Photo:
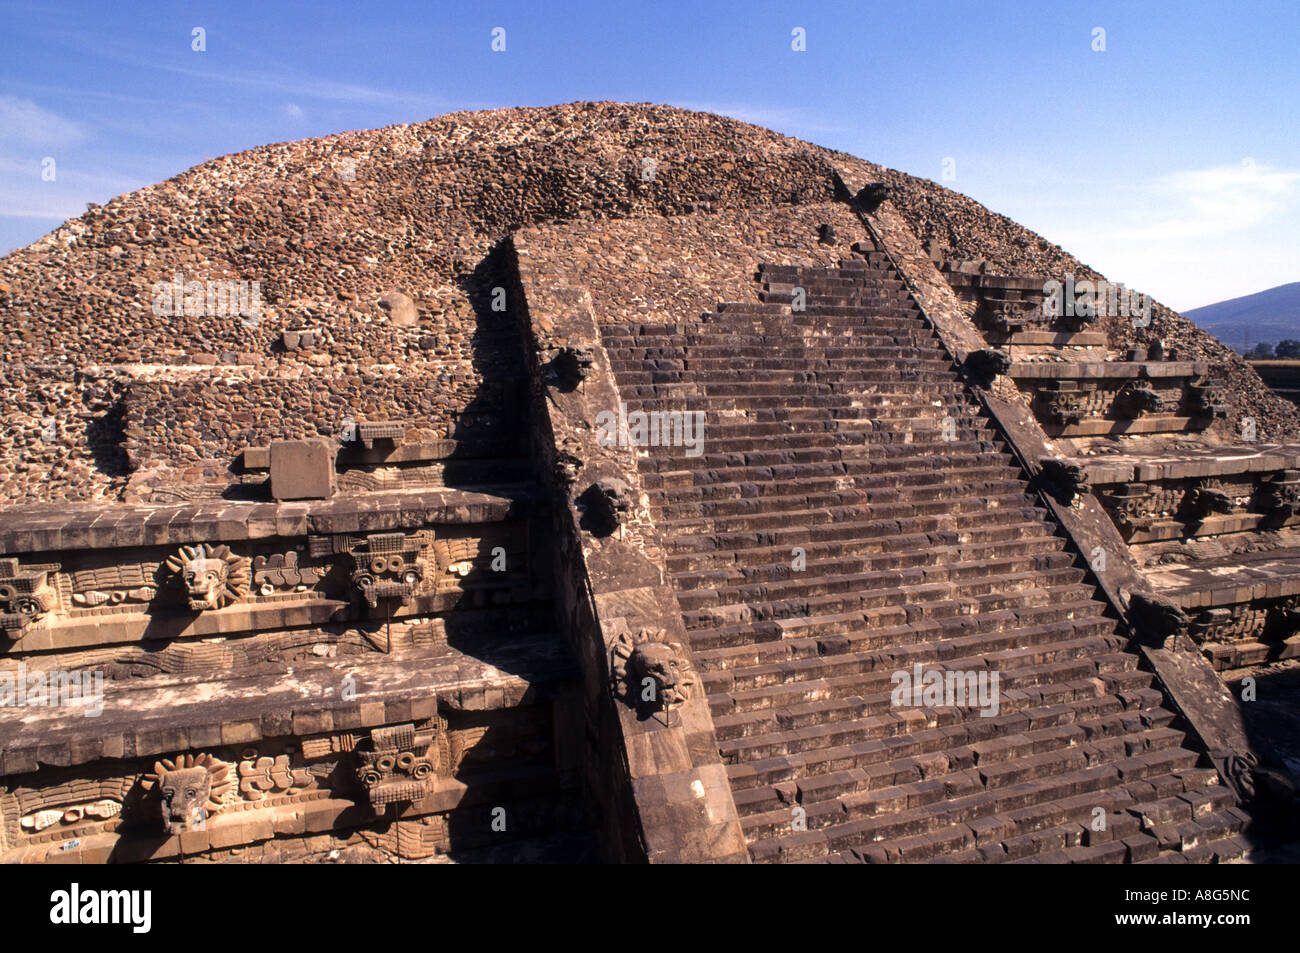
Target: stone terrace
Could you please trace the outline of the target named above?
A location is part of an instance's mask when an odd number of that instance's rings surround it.
[[[499,110],[260,148],[214,161],[88,212],[0,262],[0,523],[0,686],[24,672],[105,677],[104,714],[92,720],[58,709],[0,707],[0,861],[579,860],[651,861],[1222,861],[1265,837],[1262,809],[1289,796],[1262,734],[1250,734],[1214,670],[1288,658],[1294,651],[1298,414],[1224,347],[1157,303],[1150,328],[1112,320],[1059,328],[1028,315],[1043,274],[1101,277],[1046,240],[940,186],[725,118],[650,105],[579,103],[540,109]],[[704,447],[608,445],[596,414],[702,412]],[[892,698],[895,672],[999,676],[998,710]],[[167,307],[161,296],[175,279],[258,282],[263,307],[256,315]]]
[[[816,242],[820,223],[852,237],[861,226],[832,206],[787,213],[758,235],[739,225],[698,232],[689,220],[651,242],[637,222],[610,224],[594,235],[578,230],[531,230],[524,236],[530,261],[548,281],[587,286],[627,411],[704,411],[707,423],[704,455],[694,459],[681,447],[654,447],[638,462],[657,530],[669,541],[666,562],[714,715],[719,744],[754,859],[1149,860],[1180,846],[1199,859],[1240,856],[1243,821],[1233,796],[1184,744],[1175,714],[1165,707],[1060,537],[1031,498],[1014,462],[1001,448],[896,275],[878,253],[829,269],[848,249]],[[986,720],[971,710],[899,709],[890,704],[891,675],[915,664],[946,670],[999,671],[1007,688],[1000,715]],[[733,302],[700,313],[698,288],[677,285],[696,274],[701,262],[735,261]],[[1083,823],[1099,805],[1115,822],[1104,841]],[[660,261],[656,250],[690,249],[684,268]],[[753,283],[754,262],[770,256],[799,265],[762,265],[763,289]],[[809,291],[808,310],[795,314],[789,304],[795,286]],[[796,546],[807,565],[790,571]]]

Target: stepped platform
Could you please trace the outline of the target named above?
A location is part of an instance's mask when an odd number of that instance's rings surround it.
[[[1300,617],[1294,612],[1300,601],[1300,446],[1240,445],[1137,449],[1133,447],[1073,459],[1087,474],[1089,485],[1107,510],[1152,587],[1182,609],[1190,618],[1189,634],[1217,670],[1238,669],[1293,658],[1300,652]]]
[[[1194,750],[1096,592],[1080,560],[1059,533],[888,260],[878,249],[828,268],[760,264],[758,300],[725,302],[696,320],[664,325],[604,324],[601,330],[621,397],[631,408],[704,412],[706,440],[697,456],[673,446],[647,447],[637,464],[712,714],[719,748],[753,860],[765,862],[1066,861],[1091,862],[1237,858],[1246,817]],[[898,703],[899,675],[915,671],[999,679],[996,712],[972,704]],[[1089,829],[1098,808],[1109,821],[1105,835]]]

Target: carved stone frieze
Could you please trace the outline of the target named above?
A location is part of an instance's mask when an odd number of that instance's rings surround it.
[[[263,596],[270,595],[279,590],[302,590],[316,586],[327,575],[328,567],[299,565],[299,554],[293,550],[289,552],[255,556],[253,560],[253,586]]]
[[[1150,529],[1156,518],[1157,496],[1146,483],[1128,483],[1110,487],[1102,496],[1103,501],[1117,525],[1126,535]]]

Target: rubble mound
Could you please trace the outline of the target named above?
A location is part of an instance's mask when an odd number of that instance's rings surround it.
[[[349,419],[411,419],[440,439],[463,442],[501,434],[522,376],[514,321],[492,306],[500,281],[492,249],[515,228],[529,224],[615,217],[673,217],[752,209],[825,202],[835,195],[836,167],[855,162],[896,186],[893,199],[922,238],[936,236],[961,257],[992,259],[1011,271],[1082,266],[1046,241],[947,189],[744,123],[704,113],[644,104],[576,103],[559,106],[450,114],[424,122],[266,146],[215,159],[165,181],[98,206],[0,261],[0,331],[8,357],[0,369],[0,501],[11,503],[93,500],[149,500],[153,489],[230,479],[239,448],[281,438],[338,435]],[[1160,310],[1155,330],[1196,341],[1268,421],[1284,413],[1251,370],[1172,312]]]

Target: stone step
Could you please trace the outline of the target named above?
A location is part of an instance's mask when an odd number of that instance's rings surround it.
[[[610,350],[610,363],[615,371],[634,371],[647,365],[657,370],[690,370],[699,372],[713,370],[789,370],[796,359],[827,366],[837,363],[851,363],[858,368],[872,361],[904,361],[919,367],[945,368],[950,362],[934,356],[934,349],[919,345],[864,345],[853,347],[804,348],[805,354],[773,354],[770,348],[763,354],[748,355],[734,352],[727,354],[698,354],[692,349],[683,349],[683,353],[669,356],[636,353],[640,351],[662,351],[670,349],[622,348]]]
[[[843,448],[812,447],[805,449],[756,449],[743,453],[704,453],[697,457],[677,456],[651,456],[638,459],[638,468],[644,474],[659,474],[666,482],[688,485],[713,479],[730,482],[759,479],[795,481],[805,475],[900,474],[944,469],[959,479],[962,470],[1009,464],[1013,458],[1011,454],[991,449],[985,441],[928,441],[913,440]],[[663,451],[675,449],[661,447],[652,449]],[[679,474],[669,481],[668,474]]]
[[[840,559],[847,564],[860,565],[874,571],[929,565],[943,561],[994,560],[1005,558],[1039,559],[1064,552],[1065,541],[1057,536],[1038,536],[979,545],[944,545],[932,544],[908,549],[882,550],[879,539],[849,540],[833,540],[801,545],[804,558],[810,562]],[[796,554],[787,546],[770,546],[736,550],[725,549],[677,553],[667,556],[666,565],[670,573],[704,573],[737,569],[743,572],[766,566],[789,567]]]
[[[774,563],[730,568],[669,573],[675,586],[681,593],[704,588],[717,589],[733,586],[753,585],[805,577],[820,578],[837,574],[852,573],[873,578],[895,572],[907,580],[909,571],[918,573],[923,581],[959,580],[988,574],[1011,573],[1021,570],[1043,572],[1071,568],[1076,560],[1072,553],[1057,551],[1034,557],[1013,555],[987,560],[953,560],[950,550],[942,556],[932,553],[907,554],[907,564],[897,555],[869,555],[806,560],[806,566],[800,571],[793,571],[789,557]]]
[[[822,379],[801,382],[797,388],[789,386],[788,382],[755,382],[748,384],[731,380],[705,384],[694,382],[620,385],[620,391],[625,400],[673,400],[687,398],[717,399],[721,406],[730,406],[733,401],[746,405],[747,400],[758,406],[771,406],[773,402],[789,402],[789,406],[816,405],[819,401],[830,400],[829,406],[838,406],[840,401],[851,407],[860,400],[862,406],[870,406],[870,398],[893,399],[916,398],[914,382],[893,382],[873,380],[841,381],[832,376],[822,375]],[[950,379],[926,383],[926,395],[970,401],[963,388]]]
[[[948,511],[956,513],[975,513],[1008,505],[1034,505],[1035,499],[1026,495],[1024,484],[1005,480],[997,483],[956,487],[924,487],[914,493],[905,488],[875,491],[850,487],[842,488],[831,486],[794,496],[775,496],[775,492],[789,487],[772,486],[770,493],[746,497],[715,498],[675,502],[660,498],[662,494],[651,492],[651,509],[656,521],[711,519],[749,514],[790,512],[816,507],[839,507],[857,505],[878,520]]]
[[[827,365],[796,370],[786,369],[672,369],[619,369],[620,393],[629,396],[642,396],[642,392],[632,392],[631,388],[657,385],[665,389],[653,391],[656,395],[669,396],[674,391],[664,385],[691,385],[705,388],[718,387],[751,379],[761,385],[778,385],[793,393],[802,392],[806,386],[834,381],[841,389],[847,391],[870,382],[907,383],[920,387],[933,383],[951,381],[951,367],[940,366],[938,362],[898,364],[884,361],[856,364],[848,369]]]
[[[867,508],[855,501],[839,505],[811,506],[803,498],[791,497],[787,508],[760,506],[752,512],[736,514],[666,518],[656,522],[661,529],[676,536],[712,536],[718,534],[783,527],[794,521],[803,526],[811,527],[844,522],[869,516],[880,522],[898,520],[902,532],[907,532],[906,523],[929,519],[946,520],[945,526],[960,522],[963,528],[1005,524],[1033,519],[1044,514],[1025,493],[1023,485],[1016,490],[994,497],[973,496],[965,499],[965,508],[954,506],[957,501],[906,501],[898,504]],[[918,525],[917,531],[926,531]]]
[[[746,532],[707,537],[667,538],[664,545],[673,554],[723,551],[738,552],[749,549],[795,546],[813,546],[819,543],[845,542],[854,546],[856,552],[906,552],[928,540],[931,545],[992,545],[1013,540],[1048,538],[1049,532],[1038,519],[998,525],[957,529],[938,525],[915,528],[901,526],[897,521],[861,520],[849,523],[834,523],[804,527],[789,527],[761,533]]]
[[[891,691],[898,673],[914,674],[914,664],[882,653],[868,653],[861,656],[845,656],[856,664],[845,663],[821,677],[759,685],[727,693],[731,708],[715,716],[719,742],[724,743],[746,739],[766,740],[783,732],[869,716],[895,714],[907,721],[905,711],[891,707]],[[1006,695],[999,703],[999,711],[1012,712],[1029,703],[1022,690],[1015,698],[1020,704],[1011,704],[1016,689],[1035,688],[1048,701],[1066,701],[1073,697],[1085,681],[1096,679],[1094,670],[1085,664],[1063,664],[1087,660],[1087,651],[1104,651],[1103,640],[1093,639],[1035,647],[1044,662],[999,671],[999,691]],[[945,670],[983,672],[978,656],[944,662]],[[763,670],[767,679],[779,677],[793,662],[774,672]],[[1095,681],[1088,690],[1096,692]],[[974,700],[965,707],[977,707]],[[929,646],[919,645],[918,652]]]
[[[749,624],[735,623],[691,632],[693,651],[732,650],[742,653],[752,649],[758,658],[767,658],[773,648],[813,640],[817,654],[873,649],[898,648],[935,641],[970,639],[974,645],[984,644],[983,636],[1020,632],[1025,642],[1045,636],[1039,630],[1051,629],[1049,634],[1065,638],[1081,635],[1102,635],[1114,632],[1116,623],[1102,614],[1103,608],[1092,599],[1077,602],[996,610],[980,614],[960,611],[965,607],[949,602],[928,607],[929,613],[900,603],[836,613],[810,614]]]
[[[940,660],[954,653],[974,655],[1073,639],[1113,636],[1116,622],[1099,615],[1054,621],[1035,626],[1022,626],[1015,611],[1003,610],[979,616],[957,616],[908,622],[906,606],[811,619],[785,620],[790,624],[780,626],[774,638],[707,648],[699,645],[693,647],[701,673],[743,670],[746,666],[779,664],[791,660],[854,652],[865,653],[884,651],[915,654],[932,647]],[[717,712],[730,711],[731,699],[719,695],[712,704]],[[1132,661],[1129,671],[1137,664],[1135,656],[1124,656]],[[1111,665],[1109,655],[1098,664]],[[937,645],[942,642],[952,643],[951,649]]]
[[[1001,580],[1001,586],[993,580],[958,585],[943,583],[915,585],[896,590],[867,592],[851,590],[846,579],[813,593],[801,592],[791,587],[786,600],[762,603],[748,601],[722,602],[699,591],[681,594],[685,627],[692,632],[722,627],[860,612],[907,603],[916,621],[993,612],[1006,609],[1023,610],[1037,607],[1052,610],[1092,598],[1092,587],[1080,585],[1058,591],[1033,587],[1034,574],[1025,574],[1018,578]]]
[[[1002,790],[1012,785],[987,786],[990,780],[998,781],[1028,774],[1041,767],[1043,755],[1059,757],[1069,748],[1077,754],[1068,761],[1080,767],[1123,761],[1134,752],[1169,750],[1183,744],[1184,733],[1165,728],[1154,728],[1129,734],[1118,745],[1098,746],[1088,740],[1090,722],[1031,730],[1018,736],[1016,751],[1002,762],[1016,770],[985,774],[986,761],[977,758],[974,768],[967,756],[952,757],[940,747],[926,754],[903,759],[903,765],[920,767],[923,779],[874,788],[864,765],[823,775],[795,784],[795,800],[804,810],[807,829],[826,829],[847,820],[884,816],[978,792]],[[781,799],[782,792],[774,786],[745,789],[736,800],[747,835],[790,833],[791,809]],[[1205,808],[1213,805],[1230,806],[1232,798],[1225,788],[1213,793],[1198,792],[1168,799],[1183,805],[1186,820],[1191,820],[1194,802],[1205,817]],[[1141,807],[1130,804],[1131,796],[1123,786],[1115,786],[1113,800],[1093,803],[1090,808],[1103,807],[1107,813],[1129,812],[1137,826],[1142,823]],[[1032,817],[1022,808],[1017,814],[1021,822],[1043,822],[1042,811]],[[1089,809],[1087,819],[1091,822],[1096,815]],[[986,743],[980,742],[969,747],[976,750]],[[1012,783],[1024,783],[1024,776]],[[1085,756],[1081,765],[1077,755]]]
[[[825,830],[813,830],[760,839],[750,845],[755,861],[805,859],[835,851],[867,847],[884,842],[904,863],[930,860],[943,853],[969,849],[976,845],[977,834],[967,822],[989,819],[995,828],[1007,824],[1000,815],[1025,818],[1020,824],[1010,820],[1009,836],[1023,856],[1050,851],[1052,838],[1030,836],[1022,843],[1014,842],[1020,826],[1033,824],[1034,807],[1044,807],[1049,817],[1065,813],[1075,824],[1091,819],[1095,808],[1125,803],[1122,782],[1126,763],[1100,763],[1071,770],[1079,759],[1070,751],[1044,757],[1035,767],[1038,776],[998,791],[980,790],[950,798],[887,815],[847,820]],[[1196,756],[1179,749],[1165,758],[1153,758],[1153,764],[1190,767]],[[1170,774],[1172,767],[1157,775],[1152,767],[1153,777]]]
[[[770,355],[773,346],[786,347],[788,355],[801,357],[839,348],[850,354],[867,347],[934,346],[936,339],[933,330],[911,328],[888,334],[877,328],[850,328],[836,335],[817,333],[794,338],[786,328],[783,333],[761,334],[738,332],[707,335],[698,334],[665,336],[626,336],[602,335],[602,342],[606,350],[620,357],[671,357],[757,356]]]
[[[953,485],[942,471],[922,471],[903,475],[885,474],[829,475],[807,476],[800,479],[798,486],[811,494],[833,490],[857,490],[870,493],[873,500],[936,499],[964,495],[972,491],[982,491],[1019,481],[1016,468],[993,466],[966,470],[961,485]],[[703,483],[683,486],[663,484],[662,480],[656,479],[645,488],[657,504],[780,496],[789,495],[790,485],[786,483],[767,483],[751,481]]]
[[[779,275],[772,272],[764,272],[760,274],[764,289],[788,293],[797,288],[805,288],[810,294],[814,291],[827,291],[851,293],[860,289],[885,287],[893,289],[902,289],[903,284],[895,273],[874,272],[866,271],[851,277],[806,274],[800,275],[794,274]]]
[[[996,574],[972,570],[969,574],[953,568],[936,566],[871,573],[845,572],[825,576],[806,571],[778,581],[737,581],[728,585],[678,590],[679,604],[685,614],[702,608],[743,604],[769,604],[853,592],[864,607],[871,605],[876,593],[883,589],[903,589],[908,595],[933,601],[991,596],[1000,593],[1021,593],[1031,589],[1079,584],[1085,577],[1087,571],[1072,567],[1041,569]],[[952,587],[946,591],[933,588],[945,583]]]
[[[1043,644],[1004,651],[997,661],[1006,663],[1006,668],[987,666],[981,655],[954,657],[953,653],[991,639],[935,641],[881,650],[808,657],[709,673],[704,678],[711,695],[727,696],[712,703],[715,712],[715,727],[722,742],[842,719],[851,708],[862,709],[853,714],[883,715],[895,711],[891,706],[891,692],[897,672],[911,674],[926,652],[942,652],[942,666],[946,671],[999,671],[1001,693],[1028,686],[1041,688],[1097,678],[1097,665],[1082,664],[1097,654],[1107,654],[1114,645],[1104,637],[1086,637],[1060,642],[1058,632],[1046,627],[1040,630]],[[1140,687],[1141,679],[1125,677],[1115,683]]]
[[[912,495],[922,499],[926,490],[940,496],[942,492],[955,492],[957,488],[952,486],[949,473],[936,468],[886,472],[862,472],[855,466],[855,472],[827,471],[824,463],[800,467],[799,485],[815,490],[823,487],[854,488],[882,493],[897,492],[901,499]],[[682,474],[696,475],[694,471],[660,471],[642,473],[642,484],[654,498],[665,502],[742,497],[752,495],[786,495],[789,491],[789,480],[778,483],[763,482],[772,478],[767,468],[730,468],[764,470],[761,474],[733,480],[682,481]],[[973,487],[983,487],[1020,478],[1020,470],[1015,466],[993,464],[984,466],[963,468],[961,485]],[[717,470],[699,474],[706,477]]]
[[[913,407],[886,407],[872,413],[819,414],[816,419],[755,419],[745,416],[725,415],[701,410],[703,430],[708,439],[736,439],[744,437],[771,438],[793,438],[838,437],[842,440],[851,435],[877,432],[914,433],[932,434],[936,431],[959,428],[971,434],[988,432],[990,428],[983,418],[967,414],[940,415],[933,407],[920,405]],[[640,423],[634,419],[628,422],[629,433],[635,433],[636,426],[673,435],[685,431],[683,422],[672,419]],[[692,423],[691,427],[699,427],[700,423]]]
[[[793,756],[780,755],[764,760],[734,763],[727,766],[728,779],[736,792],[772,787],[780,794],[790,795],[792,786],[783,790],[776,786],[853,771],[901,765],[905,768],[901,780],[896,773],[877,778],[876,788],[921,779],[917,761],[942,752],[958,769],[969,770],[976,764],[973,745],[1000,737],[1006,724],[1000,718],[978,718],[915,726],[907,732],[870,742],[827,747]],[[1036,701],[1014,714],[1015,722],[1026,730],[1077,724],[1083,727],[1089,741],[1101,742],[1155,727],[1166,727],[1174,720],[1171,712],[1160,707],[1127,706],[1121,698],[1103,693],[1094,679],[1078,683],[1070,701],[1050,702]],[[834,779],[825,784],[833,789]],[[759,795],[746,795],[751,801]]]

